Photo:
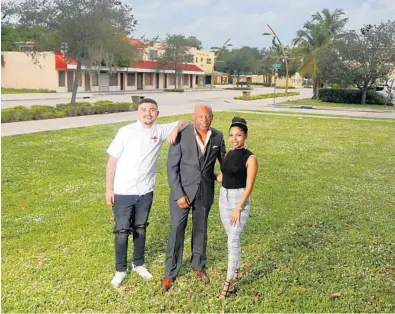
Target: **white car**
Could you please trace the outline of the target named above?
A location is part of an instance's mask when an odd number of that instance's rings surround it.
[[[387,81],[387,84],[385,85],[380,85],[376,86],[376,92],[381,95],[390,100],[392,104],[394,104],[395,106],[395,79],[394,79]]]

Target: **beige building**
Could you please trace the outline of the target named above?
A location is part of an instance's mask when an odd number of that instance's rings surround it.
[[[34,62],[30,54],[19,52],[2,52],[2,60],[1,77],[2,87],[7,88],[14,88],[18,89],[20,88],[43,89],[58,90],[58,72],[55,67],[55,60],[54,53],[51,52],[38,54]]]
[[[197,48],[191,47],[188,52],[191,58],[189,63],[197,65],[201,69],[203,70],[205,74],[204,77],[200,77],[198,84],[201,86],[211,83],[211,75],[213,71],[214,67],[215,57],[215,52],[198,50]],[[140,58],[145,61],[155,61],[163,55],[165,51],[166,44],[162,42],[156,42],[152,44],[148,45],[139,40],[135,39],[134,38],[133,42],[136,46],[140,46]]]
[[[54,90],[58,92],[68,92],[72,91],[73,83],[76,76],[76,62],[73,60],[68,60],[59,52],[48,52],[37,55],[36,62],[33,62],[31,57],[27,54],[23,52],[2,52],[2,87],[12,88],[43,89],[47,89]],[[97,92],[147,90],[176,88],[176,83],[175,72],[170,64],[168,69],[159,67],[156,61],[142,61],[135,62],[135,63],[126,68],[117,68],[111,71],[107,68],[103,67],[89,71],[83,67],[80,77],[79,84],[79,91],[88,91]],[[204,72],[200,68],[193,64],[181,64],[182,75],[179,76],[180,88],[195,88],[199,87],[199,82],[204,78]]]
[[[194,55],[194,64],[198,65],[206,74],[211,74],[213,71],[215,59],[215,53],[210,51],[206,51],[196,50],[193,55]]]
[[[262,84],[265,82],[265,78],[268,79],[263,75],[240,75],[239,80],[239,82],[244,82],[252,84]],[[288,78],[288,86],[296,88],[302,88],[303,86],[303,79],[298,72],[293,76]],[[286,78],[284,77],[280,77],[282,78],[277,78],[276,83],[277,86],[286,86]],[[234,86],[235,85],[237,84],[237,76],[232,76]],[[271,82],[274,83],[274,76],[271,77]]]

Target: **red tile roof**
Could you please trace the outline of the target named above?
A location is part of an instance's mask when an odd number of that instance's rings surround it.
[[[166,65],[161,65],[157,62],[155,61],[138,61],[131,65],[131,67],[141,69],[151,69],[174,70],[175,68],[175,63],[169,63]],[[192,64],[178,64],[178,68],[179,68],[183,71],[204,72],[203,70],[196,65]]]
[[[158,70],[156,69],[165,70],[175,70],[175,63],[169,63],[166,65],[161,65],[155,61],[137,61],[129,66],[136,69],[145,69]],[[78,63],[74,60],[68,59],[64,56],[62,52],[57,51],[55,54],[55,69],[67,69],[67,65],[75,65]],[[179,64],[178,66],[182,71],[199,72],[205,72],[196,65],[192,64]]]
[[[143,41],[139,40],[140,39],[131,38],[129,39],[132,44],[133,45],[134,45],[138,46],[143,45]]]
[[[78,63],[74,60],[68,59],[64,56],[62,52],[58,51],[55,51],[55,69],[67,69],[67,64],[77,65],[76,64]]]

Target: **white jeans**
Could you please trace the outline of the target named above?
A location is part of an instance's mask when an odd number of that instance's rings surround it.
[[[234,274],[235,270],[240,268],[241,242],[241,237],[244,227],[248,220],[250,212],[250,199],[247,200],[242,209],[240,219],[240,223],[235,225],[230,225],[230,218],[233,210],[237,205],[243,194],[245,189],[226,189],[221,187],[220,191],[219,206],[221,220],[228,237],[228,259],[227,280],[231,280],[234,279]]]

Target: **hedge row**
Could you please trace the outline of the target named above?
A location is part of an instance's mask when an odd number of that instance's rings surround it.
[[[354,89],[346,89],[324,88],[319,89],[319,99],[325,102],[341,103],[352,104],[361,104],[362,93],[360,90]],[[366,104],[371,104],[384,105],[390,102],[384,96],[379,94],[373,90],[369,90],[367,94],[366,100]]]
[[[287,95],[284,93],[266,93],[268,94],[252,95],[250,96],[248,100],[255,100],[272,98],[277,97],[283,97]],[[298,92],[288,92],[288,96],[293,96],[300,95],[300,93]],[[234,99],[239,100],[243,100],[243,96],[237,96],[239,97],[234,97]]]
[[[133,111],[138,108],[135,104],[127,102],[114,102],[106,100],[98,101],[94,103],[82,102],[77,102],[73,107],[70,103],[58,104],[54,107],[52,106],[34,105],[30,107],[19,106],[3,109],[1,113],[1,123],[7,123],[21,121],[38,120],[47,119],[68,117],[88,115]]]

